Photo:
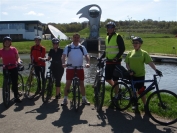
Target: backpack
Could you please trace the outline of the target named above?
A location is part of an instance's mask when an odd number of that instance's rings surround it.
[[[72,49],[78,49],[78,48],[71,48],[71,44],[66,46],[68,46],[67,58],[68,56],[68,55],[71,50]],[[80,49],[84,56],[83,46],[81,45],[80,44],[79,49]]]

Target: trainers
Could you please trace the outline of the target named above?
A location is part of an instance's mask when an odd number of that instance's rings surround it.
[[[62,103],[61,102],[61,106],[66,106],[68,103],[67,99],[64,99]]]
[[[60,99],[61,97],[61,93],[60,93],[54,97],[56,98],[54,99]]]
[[[82,104],[89,105],[90,105],[90,102],[85,98],[86,99],[82,99]]]
[[[15,98],[14,102],[17,103],[21,103],[22,102],[19,98]]]

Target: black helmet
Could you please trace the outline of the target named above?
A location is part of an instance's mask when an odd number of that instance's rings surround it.
[[[59,43],[61,41],[59,39],[55,38],[53,38],[52,41],[53,45],[55,43]]]
[[[141,43],[142,45],[143,41],[142,38],[138,37],[133,37],[132,39],[132,43],[133,41],[137,41]]]
[[[7,36],[3,38],[3,43],[7,40],[12,41],[12,39],[8,36]]]
[[[114,29],[116,26],[114,22],[112,21],[111,21],[106,24],[106,28],[109,26],[113,26]]]
[[[41,40],[41,37],[39,36],[35,36],[34,41],[36,39]]]

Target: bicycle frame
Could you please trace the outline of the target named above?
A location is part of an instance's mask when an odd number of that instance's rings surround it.
[[[138,100],[148,93],[149,92],[154,89],[156,89],[156,91],[159,91],[159,88],[157,82],[157,78],[155,78],[159,75],[153,75],[153,80],[136,80],[138,81],[132,80],[130,81],[132,90],[133,92],[133,97],[137,99]],[[143,83],[141,82],[147,83],[151,82],[151,84],[146,88],[144,92],[143,92],[138,96],[137,96],[135,87],[133,86],[137,83]],[[160,96],[159,97],[160,99]],[[161,102],[161,99],[160,100]]]

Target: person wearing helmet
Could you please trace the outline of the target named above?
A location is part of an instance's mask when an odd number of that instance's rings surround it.
[[[111,21],[106,24],[107,34],[105,41],[106,47],[105,51],[101,57],[99,58],[103,58],[106,57],[107,59],[105,70],[105,78],[108,83],[112,86],[116,83],[119,78],[114,76],[113,74],[114,68],[115,70],[116,65],[121,65],[122,57],[123,54],[125,50],[125,47],[123,39],[120,34],[115,31],[116,26],[114,22]],[[118,87],[117,90],[118,92]],[[117,93],[116,96],[117,98]],[[111,108],[111,105],[110,106]]]
[[[3,38],[3,48],[0,49],[0,58],[2,59],[3,65],[13,64],[15,66],[9,66],[8,68],[10,72],[10,74],[12,81],[12,91],[14,92],[14,96],[15,98],[14,102],[21,102],[20,98],[19,100],[18,84],[18,63],[19,65],[21,61],[19,57],[18,50],[14,47],[11,46],[12,42],[12,39],[8,36],[7,36]],[[5,75],[5,68],[3,68],[3,75]]]
[[[59,46],[60,40],[56,38],[53,38],[52,40],[53,48],[51,49],[50,50],[48,54],[48,58],[44,58],[40,57],[41,60],[45,60],[48,61],[52,59],[51,66],[52,73],[55,79],[56,93],[55,99],[60,99],[61,97],[60,89],[61,85],[61,80],[64,72],[64,68],[62,67],[62,63],[61,59],[63,51],[63,49],[59,48]]]
[[[44,58],[46,53],[46,51],[45,47],[41,45],[41,38],[40,36],[36,36],[34,39],[35,43],[36,44],[32,46],[31,49],[30,55],[31,61],[31,63],[35,64],[34,68],[35,70],[35,72],[39,80],[38,89],[36,93],[36,94],[40,94],[41,90],[41,79],[42,81],[42,88],[45,82],[45,62],[42,61],[38,58],[40,57]]]
[[[128,70],[132,76],[133,80],[145,80],[145,64],[149,64],[150,67],[160,76],[162,76],[162,72],[158,70],[154,64],[152,59],[149,54],[145,51],[141,49],[143,42],[142,38],[138,37],[134,37],[133,39],[132,37],[132,42],[134,49],[128,53],[125,59],[126,66]],[[144,83],[142,81],[141,83],[137,83],[136,82],[135,87],[137,90],[138,94],[141,94],[145,89]],[[146,103],[146,97],[144,96],[143,95],[142,100],[145,106]],[[132,109],[136,111],[137,110],[137,106],[133,106]]]

